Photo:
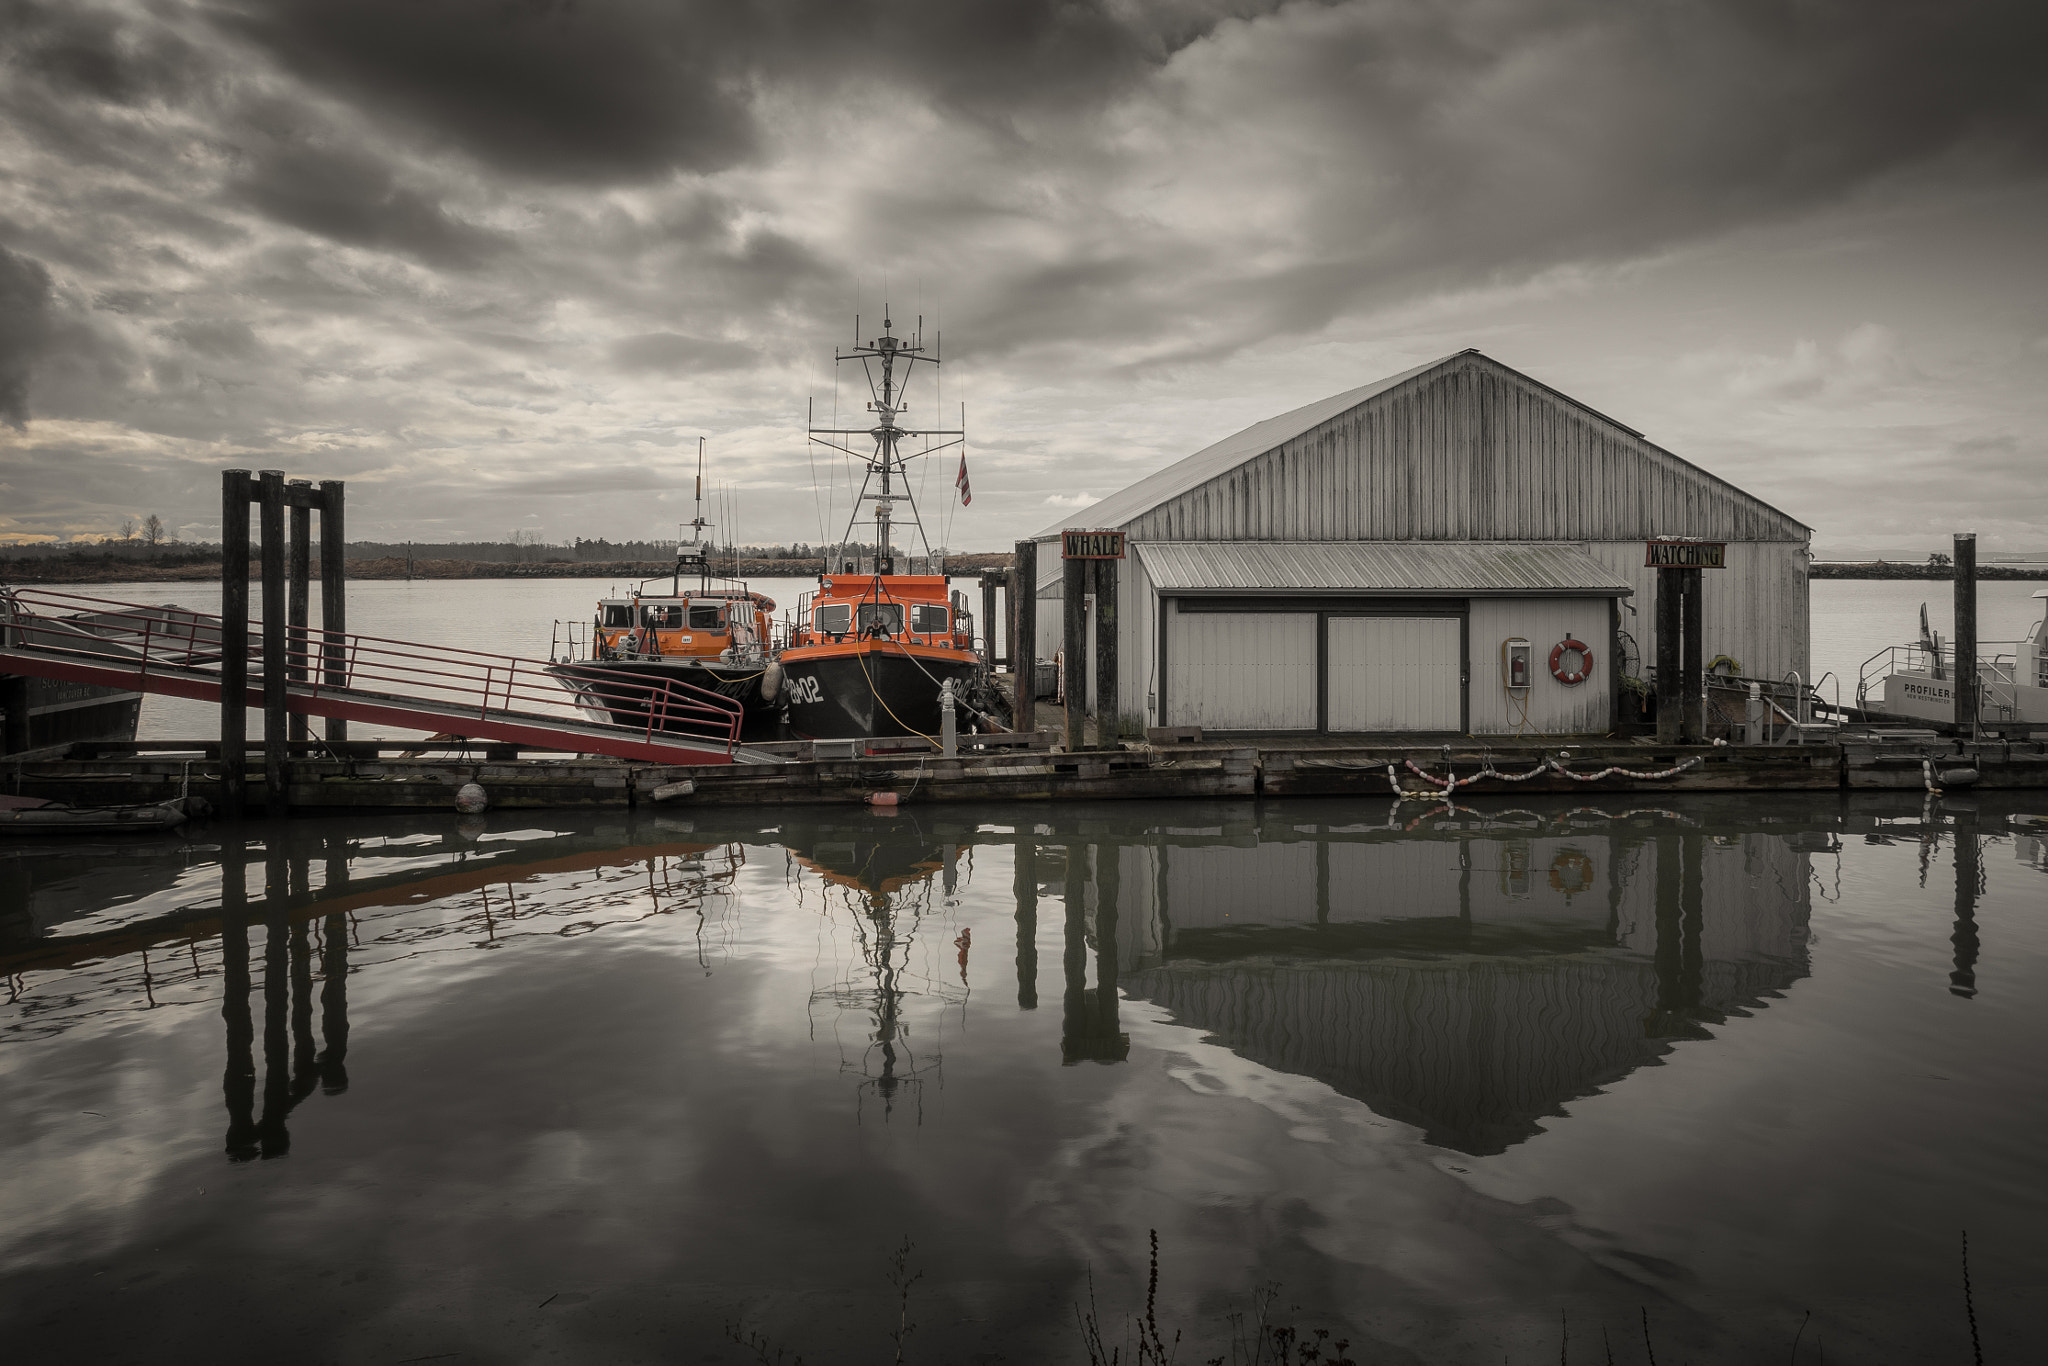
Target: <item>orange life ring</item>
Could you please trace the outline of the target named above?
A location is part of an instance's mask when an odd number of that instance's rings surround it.
[[[1589,646],[1573,638],[1567,638],[1554,647],[1549,658],[1549,667],[1552,674],[1559,682],[1568,686],[1574,686],[1584,681],[1592,670],[1594,658]],[[1577,651],[1581,662],[1576,670],[1567,670],[1562,666],[1567,651]]]
[[[1594,878],[1594,868],[1589,856],[1574,850],[1566,850],[1559,853],[1549,868],[1548,879],[1553,890],[1569,897],[1591,890]]]

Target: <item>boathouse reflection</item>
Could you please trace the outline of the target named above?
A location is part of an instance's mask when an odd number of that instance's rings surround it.
[[[1316,1079],[1422,1131],[1430,1142],[1472,1154],[1496,1153],[1539,1132],[1545,1117],[1661,1058],[1677,1040],[1711,1038],[1707,1027],[1761,1006],[1808,973],[1809,856],[1780,835],[1719,828],[1661,814],[1625,820],[1553,820],[1528,815],[1451,819],[1404,830],[1248,819],[1242,826],[1155,829],[1140,837],[1067,846],[1067,1005],[1062,1058],[1124,1057],[1114,1001],[1118,984],[1253,1062]],[[1086,941],[1097,946],[1097,987],[1081,986]]]

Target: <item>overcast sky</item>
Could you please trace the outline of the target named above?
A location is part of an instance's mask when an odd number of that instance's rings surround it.
[[[1585,401],[1818,528],[1818,545],[1920,545],[1974,527],[1990,549],[2048,549],[2048,5],[1957,0],[1497,0],[1260,5],[1252,0],[769,0],[0,0],[0,537],[98,533],[154,511],[187,538],[218,534],[218,469],[239,465],[349,481],[355,538],[668,537],[685,517],[698,435],[747,541],[829,538],[845,515],[844,475],[806,452],[805,403],[834,404],[831,352],[891,310],[945,335],[945,392],[921,391],[913,422],[968,412],[974,505],[950,514],[951,545],[994,549],[1250,422],[1471,345]],[[933,469],[926,501],[949,502],[952,456]]]

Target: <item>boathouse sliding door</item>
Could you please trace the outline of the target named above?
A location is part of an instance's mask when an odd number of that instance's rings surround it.
[[[1317,617],[1314,613],[1260,612],[1165,612],[1165,725],[1200,725],[1215,730],[1272,731],[1314,731],[1317,726]]]
[[[1463,622],[1455,617],[1331,615],[1327,621],[1327,729],[1332,732],[1463,732]]]

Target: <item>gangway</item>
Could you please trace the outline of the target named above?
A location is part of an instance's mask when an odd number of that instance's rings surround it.
[[[292,713],[662,764],[779,763],[780,758],[740,745],[741,706],[720,694],[669,680],[645,681],[539,661],[443,646],[299,627],[287,633],[286,708]],[[44,589],[0,589],[0,671],[221,703],[221,618],[184,609],[119,602]],[[582,719],[564,688],[573,685],[577,693],[645,718],[644,724],[628,726]],[[250,629],[245,691],[251,706],[262,706],[265,660],[261,629]]]

